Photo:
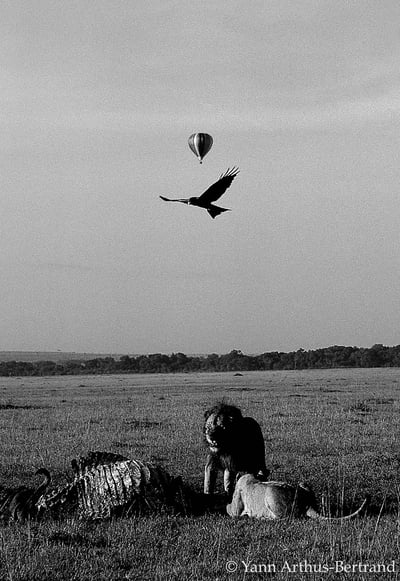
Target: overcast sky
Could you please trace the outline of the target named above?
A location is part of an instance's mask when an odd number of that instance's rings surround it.
[[[400,3],[396,0],[203,0],[199,2],[165,0],[13,0],[1,6],[0,177],[0,349],[142,353],[153,352],[218,353],[239,349],[246,353],[337,345],[400,344],[400,161]],[[203,209],[160,201],[159,196],[180,197],[199,195],[233,164],[242,170],[219,204],[232,209],[213,220]],[[198,130],[214,135],[213,148],[201,166],[187,146],[187,137]]]

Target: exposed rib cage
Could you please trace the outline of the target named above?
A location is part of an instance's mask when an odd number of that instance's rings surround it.
[[[161,510],[163,506],[173,504],[175,495],[177,491],[174,480],[161,467],[126,458],[120,455],[106,452],[90,452],[87,456],[70,462],[75,475],[72,482],[49,493],[42,496],[37,505],[39,510],[57,509],[61,507],[72,508],[77,505],[79,516],[83,518],[96,519],[108,518],[113,514],[123,514],[127,516],[144,512]]]

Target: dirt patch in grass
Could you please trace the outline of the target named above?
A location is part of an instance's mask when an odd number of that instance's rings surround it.
[[[165,427],[170,424],[167,424],[161,421],[155,421],[147,419],[135,420],[136,419],[132,420],[127,420],[126,419],[125,424],[130,426],[131,427],[140,429],[143,428],[151,428],[155,427],[159,428],[161,427]]]
[[[369,405],[368,405],[367,401],[359,401],[361,402],[356,402],[344,408],[343,407],[344,411],[357,412],[355,413],[365,414],[369,414],[373,412],[373,408]]]
[[[379,398],[376,397],[372,398],[367,398],[365,401],[368,403],[375,405],[392,405],[395,403],[395,399],[393,398]]]
[[[50,406],[41,406],[35,405],[21,404],[23,405],[17,404],[0,404],[0,412],[1,410],[5,410],[14,409],[12,410],[19,409],[25,410],[36,409],[45,409],[49,407]]]
[[[108,542],[106,538],[102,537],[93,539],[89,535],[76,532],[60,531],[56,531],[48,537],[49,543],[57,545],[69,546],[88,547],[104,548],[108,546]]]

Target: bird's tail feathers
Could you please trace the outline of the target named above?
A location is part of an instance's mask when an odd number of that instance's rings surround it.
[[[226,211],[231,211],[230,209],[219,207],[214,205],[210,205],[210,207],[206,209],[209,214],[213,219],[220,214]]]

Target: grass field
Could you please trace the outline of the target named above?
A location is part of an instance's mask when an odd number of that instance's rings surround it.
[[[106,450],[161,464],[173,475],[178,475],[201,491],[206,453],[202,438],[203,411],[221,398],[236,405],[260,422],[265,437],[267,465],[271,470],[271,478],[295,483],[300,480],[310,482],[319,498],[323,492],[328,496],[332,513],[341,514],[356,508],[367,493],[370,497],[370,508],[365,516],[350,522],[317,522],[306,520],[263,522],[244,519],[234,520],[222,515],[207,515],[195,518],[160,516],[125,519],[93,524],[69,519],[0,527],[0,579],[24,581],[172,580],[303,579],[337,579],[346,565],[348,579],[400,579],[399,538],[399,454],[398,449],[400,390],[400,369],[341,369],[336,370],[291,371],[206,374],[93,376],[33,378],[0,378],[1,485],[33,484],[33,471],[42,466],[49,467],[56,485],[65,481],[70,472],[70,460],[93,450]]]

